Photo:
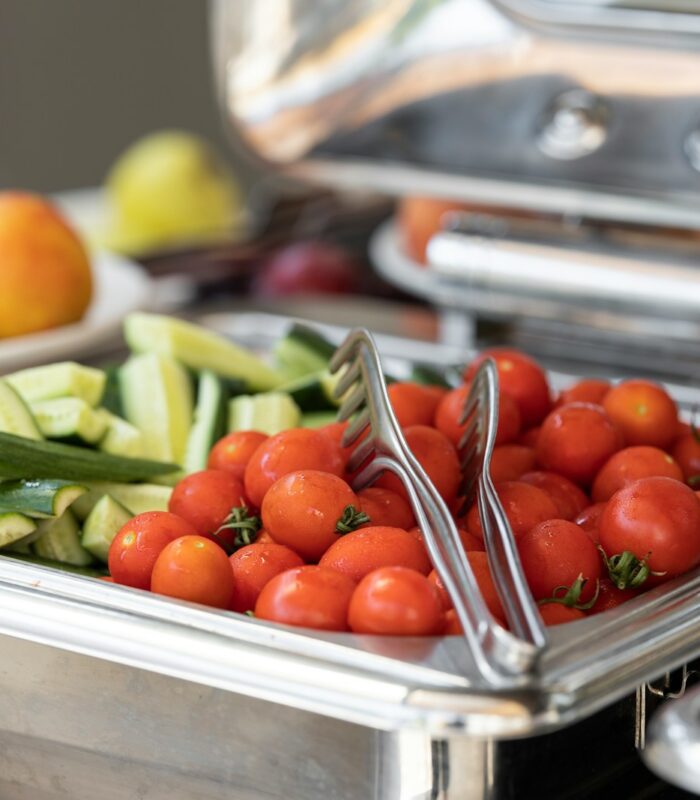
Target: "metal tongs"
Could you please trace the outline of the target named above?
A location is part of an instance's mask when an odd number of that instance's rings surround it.
[[[510,629],[506,630],[496,622],[485,604],[461,543],[457,528],[446,505],[406,443],[391,407],[376,346],[369,331],[358,328],[349,334],[331,359],[330,368],[333,373],[341,373],[335,389],[336,397],[342,400],[338,415],[340,421],[351,420],[343,438],[344,447],[350,445],[366,434],[356,447],[348,464],[348,470],[361,469],[352,482],[356,491],[370,484],[386,469],[395,474],[405,487],[434,565],[452,599],[472,656],[483,678],[494,686],[513,686],[523,682],[532,671],[539,653],[546,643],[544,627],[524,578],[512,533],[489,476],[489,467],[498,421],[498,398],[497,375],[494,363],[487,359],[474,376],[463,414],[466,430],[462,441],[463,491],[466,500],[477,497],[488,557]]]

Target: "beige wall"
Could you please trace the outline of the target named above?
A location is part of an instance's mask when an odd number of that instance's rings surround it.
[[[20,187],[49,191],[93,185],[100,181],[113,158],[136,137],[153,129],[173,126],[200,132],[226,148],[214,100],[210,70],[205,0],[0,0],[0,188]]]

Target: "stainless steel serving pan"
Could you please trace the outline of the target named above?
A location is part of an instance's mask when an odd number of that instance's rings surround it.
[[[95,781],[103,797],[196,798],[242,797],[367,798],[439,797],[454,798],[510,797],[506,766],[523,743],[504,740],[537,735],[543,752],[570,739],[542,736],[597,712],[619,716],[620,701],[640,684],[700,655],[700,570],[664,585],[609,613],[549,631],[549,645],[536,673],[526,684],[495,692],[483,682],[460,638],[397,639],[296,631],[2,558],[0,568],[0,795],[4,798],[95,797]],[[263,349],[290,320],[245,314],[210,317],[209,323]],[[392,370],[409,369],[409,353],[435,364],[455,362],[455,352],[436,345],[378,337]],[[609,759],[620,745],[618,739],[608,747]]]

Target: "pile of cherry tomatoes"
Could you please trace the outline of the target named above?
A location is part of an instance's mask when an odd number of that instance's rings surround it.
[[[389,386],[389,397],[407,442],[455,517],[466,554],[491,614],[504,625],[504,613],[488,565],[477,507],[461,509],[458,446],[464,428],[459,421],[473,371],[487,354],[496,360],[500,382],[499,423],[491,475],[515,536],[524,572],[546,625],[559,624],[609,609],[700,564],[700,500],[691,486],[700,474],[700,446],[693,428],[679,420],[677,405],[662,386],[643,380],[628,380],[614,386],[603,380],[582,380],[554,396],[542,367],[521,352],[495,348],[482,354],[464,373],[464,384],[452,390],[400,381]],[[352,449],[341,446],[345,424],[337,423],[314,430],[294,428],[270,437],[253,431],[230,433],[212,448],[207,470],[186,476],[174,489],[168,511],[136,515],[115,537],[109,553],[110,574],[115,582],[280,623],[326,630],[389,635],[435,635],[461,632],[449,596],[432,566],[404,489],[396,477],[386,473],[371,487],[354,492],[346,466]]]

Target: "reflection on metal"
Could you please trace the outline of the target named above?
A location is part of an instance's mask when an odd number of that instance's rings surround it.
[[[608,111],[605,105],[595,96],[581,90],[572,90],[557,97],[545,113],[542,120],[542,129],[538,137],[538,145],[544,154],[556,159],[565,160],[577,159],[592,153],[602,145],[607,135]]]

